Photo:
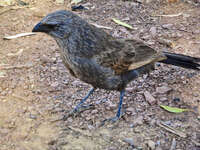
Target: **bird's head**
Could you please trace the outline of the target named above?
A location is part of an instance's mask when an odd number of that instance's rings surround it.
[[[61,10],[49,14],[45,17],[33,28],[32,32],[43,32],[48,34],[55,38],[62,38],[60,39],[67,37],[77,25],[77,23],[79,24],[83,21],[80,17],[69,11]]]

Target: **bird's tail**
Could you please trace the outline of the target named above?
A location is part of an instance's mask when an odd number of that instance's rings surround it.
[[[200,58],[197,58],[193,57],[180,54],[171,53],[167,52],[163,52],[163,54],[168,58],[159,62],[167,64],[169,64],[173,65],[178,66],[189,69],[200,70]]]

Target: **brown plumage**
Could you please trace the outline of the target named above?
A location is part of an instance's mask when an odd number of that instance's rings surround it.
[[[82,104],[96,88],[100,88],[108,90],[115,90],[120,91],[120,100],[118,112],[115,118],[115,120],[120,117],[121,111],[121,106],[124,93],[126,85],[141,74],[146,73],[154,69],[154,62],[160,62],[197,70],[199,70],[200,65],[198,63],[200,59],[178,54],[176,54],[165,52],[157,52],[149,46],[145,45],[143,41],[132,39],[123,39],[115,38],[110,35],[102,30],[94,26],[89,24],[84,20],[71,12],[62,10],[50,14],[43,18],[43,20],[34,27],[33,32],[42,32],[46,33],[54,38],[58,44],[61,50],[61,56],[63,61],[65,65],[73,76],[80,79],[85,82],[90,84],[95,88],[89,92],[89,93],[72,112],[74,112],[78,110]]]

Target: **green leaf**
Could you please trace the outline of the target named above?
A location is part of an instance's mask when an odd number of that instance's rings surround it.
[[[175,113],[181,113],[185,111],[188,111],[188,109],[184,109],[173,107],[162,105],[160,105],[160,107],[170,112]]]
[[[113,21],[118,24],[128,28],[131,29],[132,29],[134,28],[130,25],[119,20],[114,18],[112,18]]]
[[[81,2],[83,0],[72,0],[71,3],[72,4],[77,4]]]

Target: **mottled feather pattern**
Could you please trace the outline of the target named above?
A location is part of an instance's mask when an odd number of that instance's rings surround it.
[[[61,54],[64,64],[68,68],[70,73],[74,76],[85,82],[90,84],[96,88],[101,88],[109,90],[121,90],[126,87],[129,82],[134,79],[140,74],[147,73],[154,69],[154,63],[158,61],[164,63],[170,64],[187,68],[192,69],[199,70],[200,66],[198,62],[199,58],[195,58],[183,55],[176,54],[165,52],[157,52],[152,48],[144,43],[143,41],[136,39],[124,39],[116,38],[101,29],[94,27],[96,26],[91,25],[77,15],[73,13],[68,11],[63,10],[52,13],[48,15],[37,25],[35,27],[33,31],[40,32],[44,32],[48,34],[54,38],[58,44],[61,50]]]

